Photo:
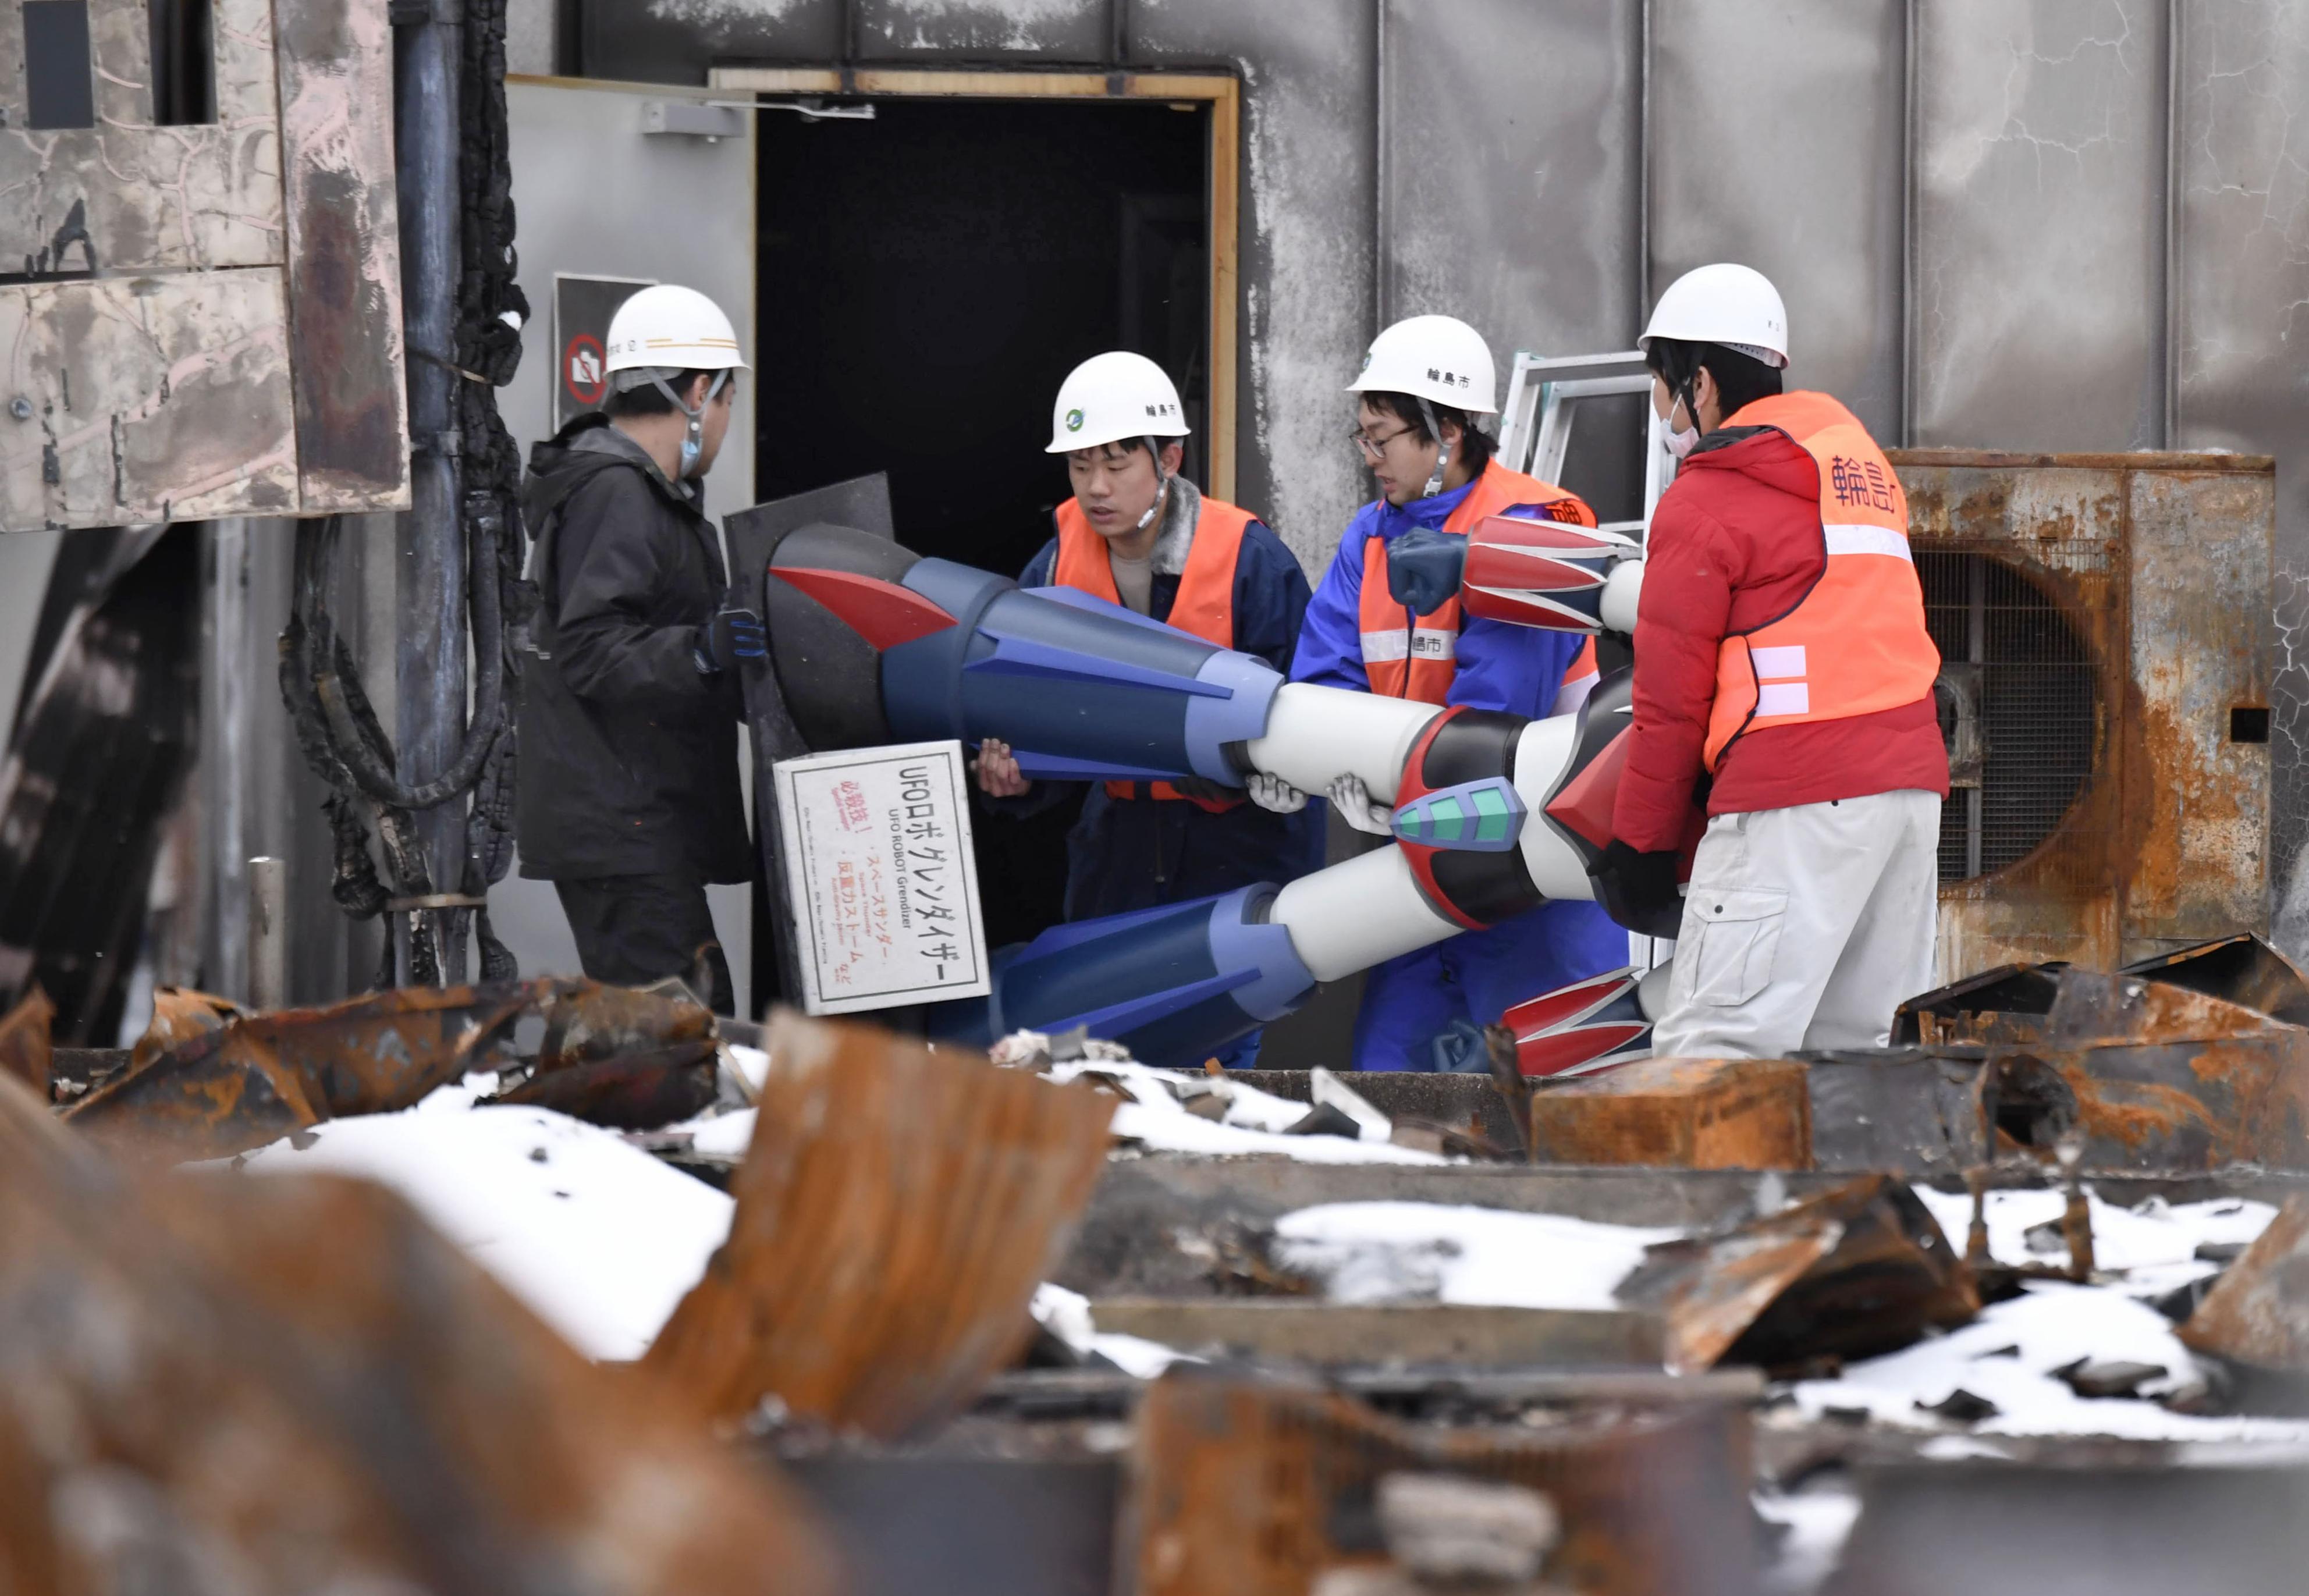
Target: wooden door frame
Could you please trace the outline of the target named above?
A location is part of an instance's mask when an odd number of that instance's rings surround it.
[[[759,97],[832,96],[867,98],[936,97],[1008,99],[1129,99],[1209,104],[1212,116],[1207,175],[1209,247],[1207,333],[1207,491],[1214,498],[1232,503],[1236,494],[1241,196],[1241,80],[1229,75],[1185,73],[1059,73],[923,68],[822,68],[719,66],[708,77],[711,91],[747,92]]]

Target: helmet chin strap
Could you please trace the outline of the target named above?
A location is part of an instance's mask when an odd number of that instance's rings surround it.
[[[702,415],[727,383],[729,373],[726,369],[717,372],[697,407],[693,409],[684,405],[679,396],[662,376],[653,375],[650,382],[687,418],[688,426],[680,452],[679,479],[687,480],[690,478],[702,456]]]
[[[1162,439],[1150,435],[1144,439],[1154,462],[1158,477],[1158,488],[1156,496],[1135,524],[1134,531],[1144,531],[1164,507],[1171,477],[1162,463]]]
[[[1439,453],[1435,466],[1421,494],[1422,498],[1432,497],[1440,490],[1452,453],[1450,445],[1444,441],[1435,412],[1431,402],[1423,397],[1417,397],[1417,401],[1429,434],[1438,441]]]

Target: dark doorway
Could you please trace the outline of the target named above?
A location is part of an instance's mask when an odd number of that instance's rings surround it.
[[[1186,474],[1202,482],[1206,398],[1209,106],[1131,100],[992,100],[878,99],[873,120],[811,121],[774,110],[760,114],[757,496],[765,501],[876,470],[887,470],[899,540],[919,552],[1016,576],[1051,536],[1051,511],[1068,493],[1062,459],[1045,453],[1056,388],[1075,364],[1106,349],[1130,348],[1160,362],[1178,384],[1195,433]],[[980,876],[994,944],[1026,939],[1060,918],[1065,835],[1077,806],[1070,801],[1031,822],[983,814],[978,824]]]

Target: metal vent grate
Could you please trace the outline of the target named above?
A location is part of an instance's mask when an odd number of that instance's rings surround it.
[[[1928,628],[1943,658],[1942,715],[1944,729],[1969,718],[1977,738],[1977,760],[1962,759],[1963,729],[1955,726],[1954,789],[1943,811],[1938,867],[1942,882],[1965,880],[2016,864],[2055,830],[2090,774],[2095,740],[2095,669],[2086,644],[2044,591],[2021,570],[1982,554],[1919,550],[1915,557],[1924,594]]]

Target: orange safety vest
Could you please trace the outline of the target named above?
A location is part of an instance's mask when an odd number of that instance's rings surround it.
[[[1238,556],[1247,527],[1255,519],[1249,511],[1204,496],[1188,556],[1166,624],[1225,649],[1234,647],[1232,595]],[[1068,498],[1055,511],[1059,548],[1053,580],[1056,585],[1071,587],[1117,605],[1122,603],[1112,574],[1106,540],[1091,528],[1077,500]],[[1240,798],[1206,798],[1182,793],[1170,781],[1151,782],[1151,795],[1157,799],[1190,801],[1212,813],[1224,813],[1245,801]],[[1117,780],[1104,783],[1110,798],[1134,798],[1141,796],[1137,781]]]
[[[1414,617],[1388,590],[1386,540],[1373,535],[1366,540],[1359,611],[1362,660],[1371,693],[1441,705],[1456,675],[1457,642],[1461,625],[1460,602],[1456,593],[1432,613]],[[1464,536],[1488,516],[1523,505],[1538,505],[1557,522],[1590,528],[1598,525],[1595,513],[1579,498],[1557,487],[1506,469],[1493,459],[1440,530]]]
[[[1725,420],[1727,426],[1763,426],[1778,429],[1813,457],[1818,468],[1824,565],[1821,575],[1791,611],[1760,627],[1721,640],[1715,698],[1704,748],[1705,763],[1712,772],[1725,749],[1746,730],[1862,716],[1913,703],[1931,693],[1941,660],[1927,629],[1922,593],[1908,543],[1906,495],[1890,462],[1859,421],[1838,401],[1824,393],[1796,392],[1755,401]]]

